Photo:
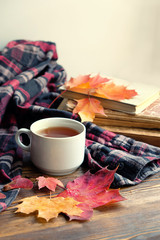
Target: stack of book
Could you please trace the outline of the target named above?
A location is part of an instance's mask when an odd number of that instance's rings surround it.
[[[135,139],[141,141],[160,147],[160,100],[159,89],[155,87],[148,85],[144,85],[140,84],[135,88],[139,89],[137,97],[126,101],[116,101],[108,99],[104,99],[97,97],[96,98],[100,100],[102,105],[104,108],[106,116],[100,114],[96,114],[96,116],[93,122],[97,125],[102,127],[110,131],[130,137]],[[88,97],[83,94],[68,90],[61,94],[64,98],[59,108],[68,111],[72,111],[76,104],[76,100]]]

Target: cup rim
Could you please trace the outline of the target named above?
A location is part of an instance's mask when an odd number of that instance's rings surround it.
[[[39,137],[46,139],[54,139],[59,140],[70,139],[75,138],[84,132],[86,132],[86,128],[85,127],[81,122],[74,119],[69,118],[57,117],[51,117],[47,118],[43,118],[36,121],[31,124],[30,129],[33,134]],[[69,122],[73,122],[78,125],[82,128],[80,132],[77,129],[74,130],[77,130],[78,132],[79,133],[73,136],[63,137],[57,138],[59,137],[48,137],[38,134],[36,130],[32,129],[36,126],[35,125],[41,122],[50,121],[50,120],[54,120],[59,121],[64,120]],[[73,129],[75,129],[71,126],[69,127]],[[64,127],[65,126],[59,125],[60,128],[60,126]],[[41,129],[45,129],[45,127],[43,128],[39,128]]]

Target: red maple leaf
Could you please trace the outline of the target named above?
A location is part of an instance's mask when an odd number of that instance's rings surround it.
[[[26,178],[24,178],[20,177],[16,179],[9,183],[4,186],[3,191],[7,191],[13,189],[21,188],[28,189],[28,190],[33,188],[33,182],[30,180]]]
[[[103,168],[95,173],[96,174],[91,174],[89,170],[83,175],[77,178],[73,181],[68,183],[66,187],[66,188],[68,188],[57,196],[64,197],[72,197],[77,201],[82,203],[78,205],[83,211],[83,213],[79,216],[70,216],[70,218],[75,219],[88,219],[88,216],[91,215],[91,211],[94,208],[111,203],[125,200],[125,198],[121,196],[118,189],[112,190],[114,189],[109,189],[110,186],[114,178],[114,173],[115,175],[116,170],[108,170],[107,168]]]
[[[35,179],[39,180],[38,181],[38,185],[39,189],[44,188],[42,187],[47,187],[49,190],[54,191],[55,191],[56,186],[58,185],[63,188],[64,185],[63,184],[60,180],[57,179],[52,177],[48,177],[46,178],[42,176],[39,177]]]

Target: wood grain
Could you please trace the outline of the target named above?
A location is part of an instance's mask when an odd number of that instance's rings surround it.
[[[142,183],[136,186],[120,189],[120,193],[128,200],[125,201],[106,206],[100,207],[94,210],[93,218],[89,221],[69,221],[64,215],[60,215],[57,219],[50,220],[47,224],[44,219],[37,219],[35,214],[26,215],[18,213],[16,214],[13,212],[16,210],[15,205],[24,197],[40,194],[36,187],[31,190],[21,190],[15,202],[5,211],[0,214],[0,239],[7,240],[26,240],[39,239],[37,240],[46,239],[64,239],[77,240],[110,239],[114,240],[123,239],[123,240],[130,239],[138,240],[141,239],[160,239],[160,203],[159,205],[160,197],[160,173],[159,173],[147,179]],[[42,174],[33,166],[29,160],[24,159],[23,176],[27,177],[33,180]],[[74,173],[68,176],[58,177],[65,184],[69,181],[77,177],[86,171],[82,166]],[[46,192],[40,193],[45,194]]]

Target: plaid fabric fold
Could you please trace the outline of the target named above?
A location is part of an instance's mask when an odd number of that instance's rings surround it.
[[[3,188],[4,184],[8,183],[21,175],[22,172],[23,160],[22,150],[17,145],[15,141],[15,134],[18,129],[22,127],[27,127],[28,129],[33,122],[39,119],[47,117],[62,117],[75,118],[75,116],[68,112],[60,111],[56,109],[62,100],[61,96],[52,104],[51,108],[48,108],[54,99],[59,95],[58,88],[59,86],[63,85],[66,79],[66,73],[63,67],[57,63],[58,56],[55,43],[40,41],[35,41],[17,40],[9,42],[5,48],[0,52],[0,190]],[[6,195],[6,199],[0,199],[0,211],[4,210],[14,200],[17,195],[19,190],[12,190],[4,193]]]
[[[87,130],[86,143],[86,151],[85,162],[87,163],[88,167],[94,169],[92,170],[97,170],[103,167],[108,167],[108,169],[113,169],[117,168],[115,175],[114,181],[111,186],[115,188],[132,185],[135,185],[141,182],[146,178],[160,171],[160,148],[144,143],[122,135],[116,134],[107,130],[101,128],[92,123],[88,122],[85,125]]]
[[[56,110],[62,99],[59,95],[58,88],[63,85],[66,79],[66,73],[63,67],[57,63],[58,57],[55,42],[17,40],[9,42],[5,48],[0,53],[0,192],[3,186],[22,174],[23,164],[23,159],[22,150],[17,145],[15,141],[15,134],[18,129],[22,127],[29,128],[32,123],[39,119],[49,117],[59,117],[72,118],[80,120],[77,116],[68,112]],[[160,149],[156,147],[140,142],[130,138],[107,131],[89,122],[85,123],[87,132],[86,141],[86,150],[84,163],[91,169],[97,170],[108,165],[108,169],[113,169],[118,166],[118,168],[112,187],[120,187],[128,185],[134,185],[139,183],[147,177],[159,171],[160,169]],[[19,189],[3,192],[6,196],[6,199],[0,199],[0,211],[4,210],[16,197],[19,191]],[[56,100],[49,109],[49,107],[55,98]]]

